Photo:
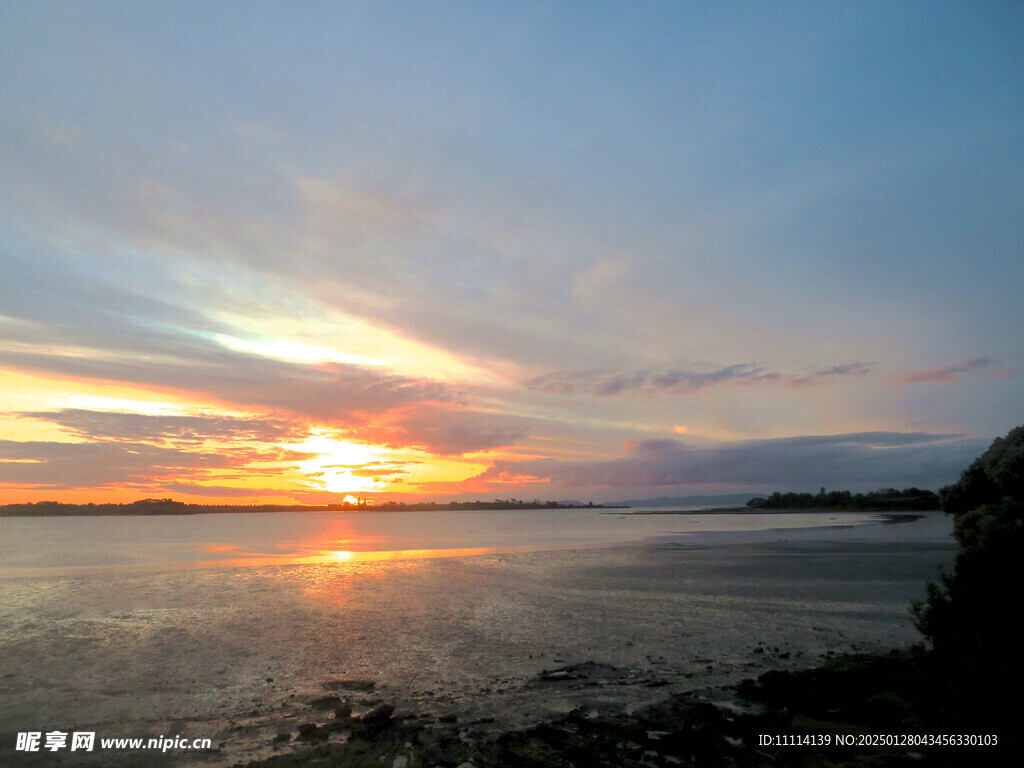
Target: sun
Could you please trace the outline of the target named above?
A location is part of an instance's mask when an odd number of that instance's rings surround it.
[[[336,439],[322,433],[314,433],[312,437],[291,447],[318,455],[299,463],[300,469],[311,479],[320,483],[331,493],[349,494],[373,491],[379,487],[375,477],[361,475],[360,470],[364,465],[381,460],[387,451],[376,446]],[[357,499],[350,495],[344,500],[355,504]]]

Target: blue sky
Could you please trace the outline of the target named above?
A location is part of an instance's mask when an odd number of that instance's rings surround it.
[[[1024,242],[1024,13],[1013,3],[190,3],[39,2],[0,6],[0,267],[0,501],[176,496],[329,500],[349,492],[382,497],[520,496],[605,498],[730,490],[946,483],[993,438],[1022,422],[1021,253]],[[87,466],[93,454],[110,472],[66,476],[70,453]],[[249,435],[243,451],[224,435]],[[138,463],[159,447],[161,464]],[[225,431],[225,417],[247,426]]]

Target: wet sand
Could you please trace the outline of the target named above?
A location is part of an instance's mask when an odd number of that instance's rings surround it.
[[[317,717],[309,702],[340,690],[359,712],[379,702],[394,702],[401,712],[456,717],[481,732],[521,727],[581,706],[592,710],[638,707],[679,691],[694,691],[714,699],[728,698],[727,686],[768,669],[810,667],[829,654],[897,648],[917,640],[908,604],[955,554],[948,518],[931,514],[904,524],[737,534],[704,534],[687,540],[610,548],[377,562],[34,576],[1,581],[0,744],[13,765],[30,764],[12,750],[16,731],[89,730],[101,737],[142,734],[213,738],[214,754],[171,752],[165,761],[135,752],[95,754],[96,765],[188,764],[233,765],[288,749],[273,738]],[[38,765],[88,765],[79,752],[39,755]],[[373,681],[373,690],[346,689],[347,681]]]

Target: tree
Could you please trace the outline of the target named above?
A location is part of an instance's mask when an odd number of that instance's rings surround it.
[[[959,702],[959,719],[983,725],[999,721],[1009,728],[1008,715],[1018,697],[1022,666],[1020,656],[1024,643],[1024,630],[1019,615],[1019,604],[1024,591],[1021,558],[1024,553],[1024,425],[999,438],[961,474],[960,481],[939,491],[944,511],[954,516],[954,534],[960,546],[952,573],[943,573],[938,584],[928,584],[927,600],[914,606],[918,627],[929,641],[936,675],[948,678],[951,699]]]

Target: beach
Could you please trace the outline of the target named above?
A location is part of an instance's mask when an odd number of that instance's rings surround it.
[[[878,516],[861,525],[696,533],[685,537],[650,537],[628,544],[397,559],[201,567],[98,569],[8,576],[1,580],[0,639],[5,649],[0,665],[0,737],[9,755],[18,731],[95,731],[98,737],[137,736],[211,738],[212,750],[172,750],[163,755],[126,751],[18,755],[17,765],[235,765],[289,751],[301,724],[334,718],[332,695],[358,713],[392,703],[398,715],[449,721],[481,738],[577,711],[633,710],[685,691],[718,703],[732,700],[731,686],[770,669],[802,669],[840,653],[885,651],[919,641],[908,608],[955,553],[950,520],[938,512],[899,518]]]

